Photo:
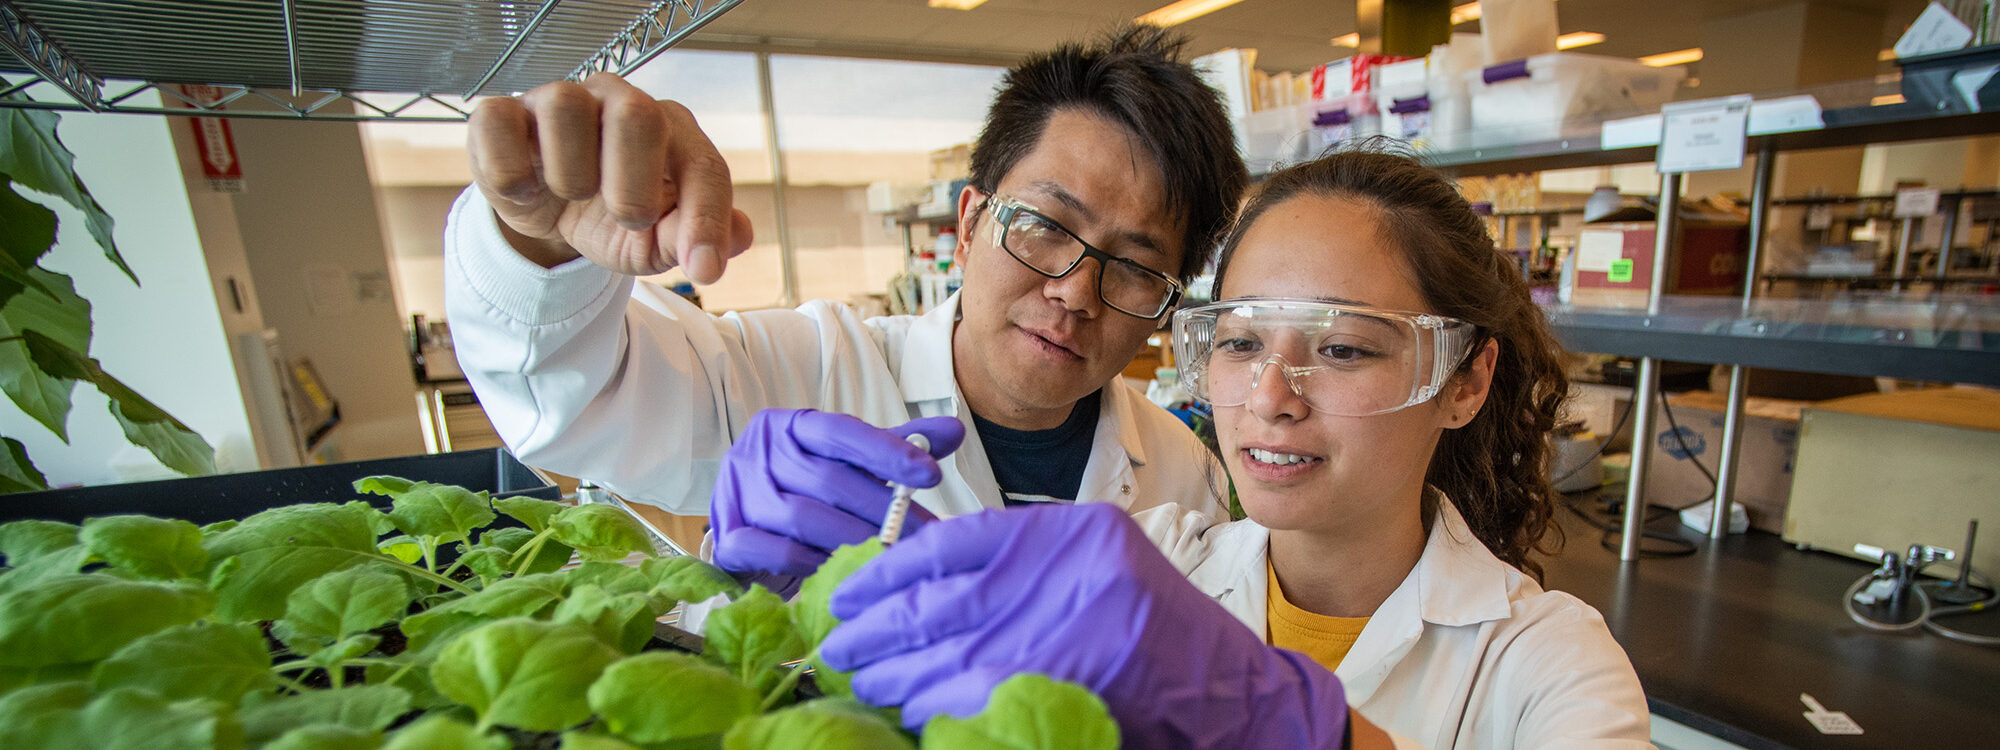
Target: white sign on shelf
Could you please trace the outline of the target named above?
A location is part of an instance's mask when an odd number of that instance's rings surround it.
[[[1897,191],[1894,212],[1894,218],[1922,218],[1938,213],[1941,197],[1941,190],[1937,188],[1904,188]]]
[[[1662,118],[1658,113],[1616,120],[1607,121],[1602,125],[1600,147],[1607,150],[1622,148],[1657,145],[1662,131]]]
[[[1748,118],[1752,97],[1747,94],[1721,98],[1668,104],[1662,108],[1662,132],[1657,158],[1657,171],[1663,173],[1734,169],[1742,166],[1746,147]]]
[[[1931,2],[1894,46],[1894,53],[1900,58],[1961,49],[1973,39],[1974,32],[1939,2]]]

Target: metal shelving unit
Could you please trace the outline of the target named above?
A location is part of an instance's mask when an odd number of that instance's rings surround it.
[[[1661,359],[1731,365],[1711,539],[1725,536],[1740,444],[1746,366],[2000,385],[2000,312],[1979,295],[1948,295],[1940,291],[1818,301],[1757,300],[1759,255],[1768,226],[1774,165],[1778,152],[1971,136],[2000,133],[2000,112],[1943,113],[1908,104],[1838,106],[1869,92],[1874,83],[1823,88],[1822,126],[1753,134],[1747,140],[1748,159],[1755,167],[1750,209],[1749,268],[1741,296],[1695,300],[1663,296],[1663,274],[1655,274],[1646,307],[1630,309],[1561,307],[1548,310],[1559,335],[1570,349],[1639,357],[1640,367],[1634,394],[1634,434],[1650,434],[1649,422],[1658,393],[1657,364]],[[1602,148],[1601,132],[1593,129],[1560,140],[1429,154],[1426,160],[1450,174],[1469,176],[1655,161],[1656,145]],[[1627,493],[1621,559],[1637,560],[1647,452],[1635,451]],[[1661,212],[1652,267],[1664,268],[1677,223],[1674,212]],[[1670,173],[1661,177],[1661,203],[1671,205],[1679,199],[1681,175]]]
[[[627,74],[743,0],[174,0],[0,0],[0,106],[126,113],[329,120],[463,120],[473,97],[524,91],[548,82],[604,71]],[[21,93],[38,86],[58,89],[68,101],[32,100]],[[186,106],[145,106],[132,102],[148,90]],[[219,88],[215,97],[189,95],[181,84]]]

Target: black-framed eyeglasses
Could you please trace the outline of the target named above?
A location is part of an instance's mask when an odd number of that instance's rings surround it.
[[[1019,262],[1047,278],[1061,278],[1073,272],[1085,258],[1096,258],[1102,266],[1098,281],[1098,296],[1105,305],[1126,314],[1143,319],[1158,320],[1176,303],[1182,291],[1180,283],[1172,277],[1129,260],[1114,256],[1088,244],[1066,227],[1037,210],[1012,198],[995,194],[988,200],[995,222],[995,242]]]

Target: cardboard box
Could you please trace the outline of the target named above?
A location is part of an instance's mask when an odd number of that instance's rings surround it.
[[[1651,222],[1593,225],[1583,230],[1573,255],[1574,277],[1569,294],[1569,303],[1580,306],[1645,307],[1652,282],[1655,225]],[[1665,294],[1740,294],[1746,263],[1747,226],[1688,221],[1680,229],[1679,246],[1668,254],[1669,266]]]
[[[1958,549],[1963,546],[1968,520],[1983,519],[1984,535],[1974,549],[1973,568],[1990,576],[2000,571],[2000,548],[1992,529],[2000,524],[2000,392],[1970,389],[1933,389],[1853,396],[1822,402],[1805,411],[1801,424],[1797,471],[1784,530],[1785,540],[1858,558],[1853,546],[1859,542],[1901,552],[1914,542]],[[1934,572],[1955,573],[1954,565],[1941,565]]]
[[[1714,485],[1702,469],[1712,474],[1719,470],[1727,395],[1704,390],[1667,395],[1666,406],[1671,407],[1674,422],[1669,423],[1662,405],[1656,405],[1651,426],[1652,437],[1647,442],[1649,466],[1643,493],[1648,503],[1679,508],[1710,498]],[[1783,530],[1793,481],[1800,412],[1810,403],[1775,399],[1746,398],[1738,459],[1738,471],[1733,501],[1745,507],[1752,527],[1777,534]]]

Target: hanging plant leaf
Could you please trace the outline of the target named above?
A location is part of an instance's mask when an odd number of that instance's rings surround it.
[[[0,345],[0,388],[26,413],[68,442],[66,426],[74,384],[90,369],[73,363],[59,367],[60,372],[50,372],[36,360],[25,335],[31,331],[80,354],[87,352],[91,341],[91,305],[75,294],[72,280],[66,276],[35,267],[26,272],[34,287],[12,297],[0,309],[0,338],[15,339]]]
[[[0,234],[0,304],[26,287],[37,286],[37,282],[28,277],[27,273],[54,245],[57,235],[57,218],[54,212],[17,194],[13,189],[13,182],[4,174],[0,174],[0,227],[6,227]]]
[[[0,438],[0,443],[5,443],[5,454],[0,454],[0,494],[48,489],[47,479],[32,463],[27,456],[24,445],[18,441],[10,438]]]
[[[196,476],[214,473],[213,448],[184,424],[104,371],[97,361],[58,341],[37,331],[29,330],[22,333],[33,363],[52,376],[92,382],[110,401],[109,409],[121,426],[129,442],[147,449],[167,467],[185,475]]]
[[[113,220],[75,174],[73,154],[61,143],[57,130],[59,119],[55,113],[32,109],[0,107],[0,172],[29,188],[59,197],[82,212],[90,233],[110,261],[137,285],[138,279],[116,248],[113,238]]]

